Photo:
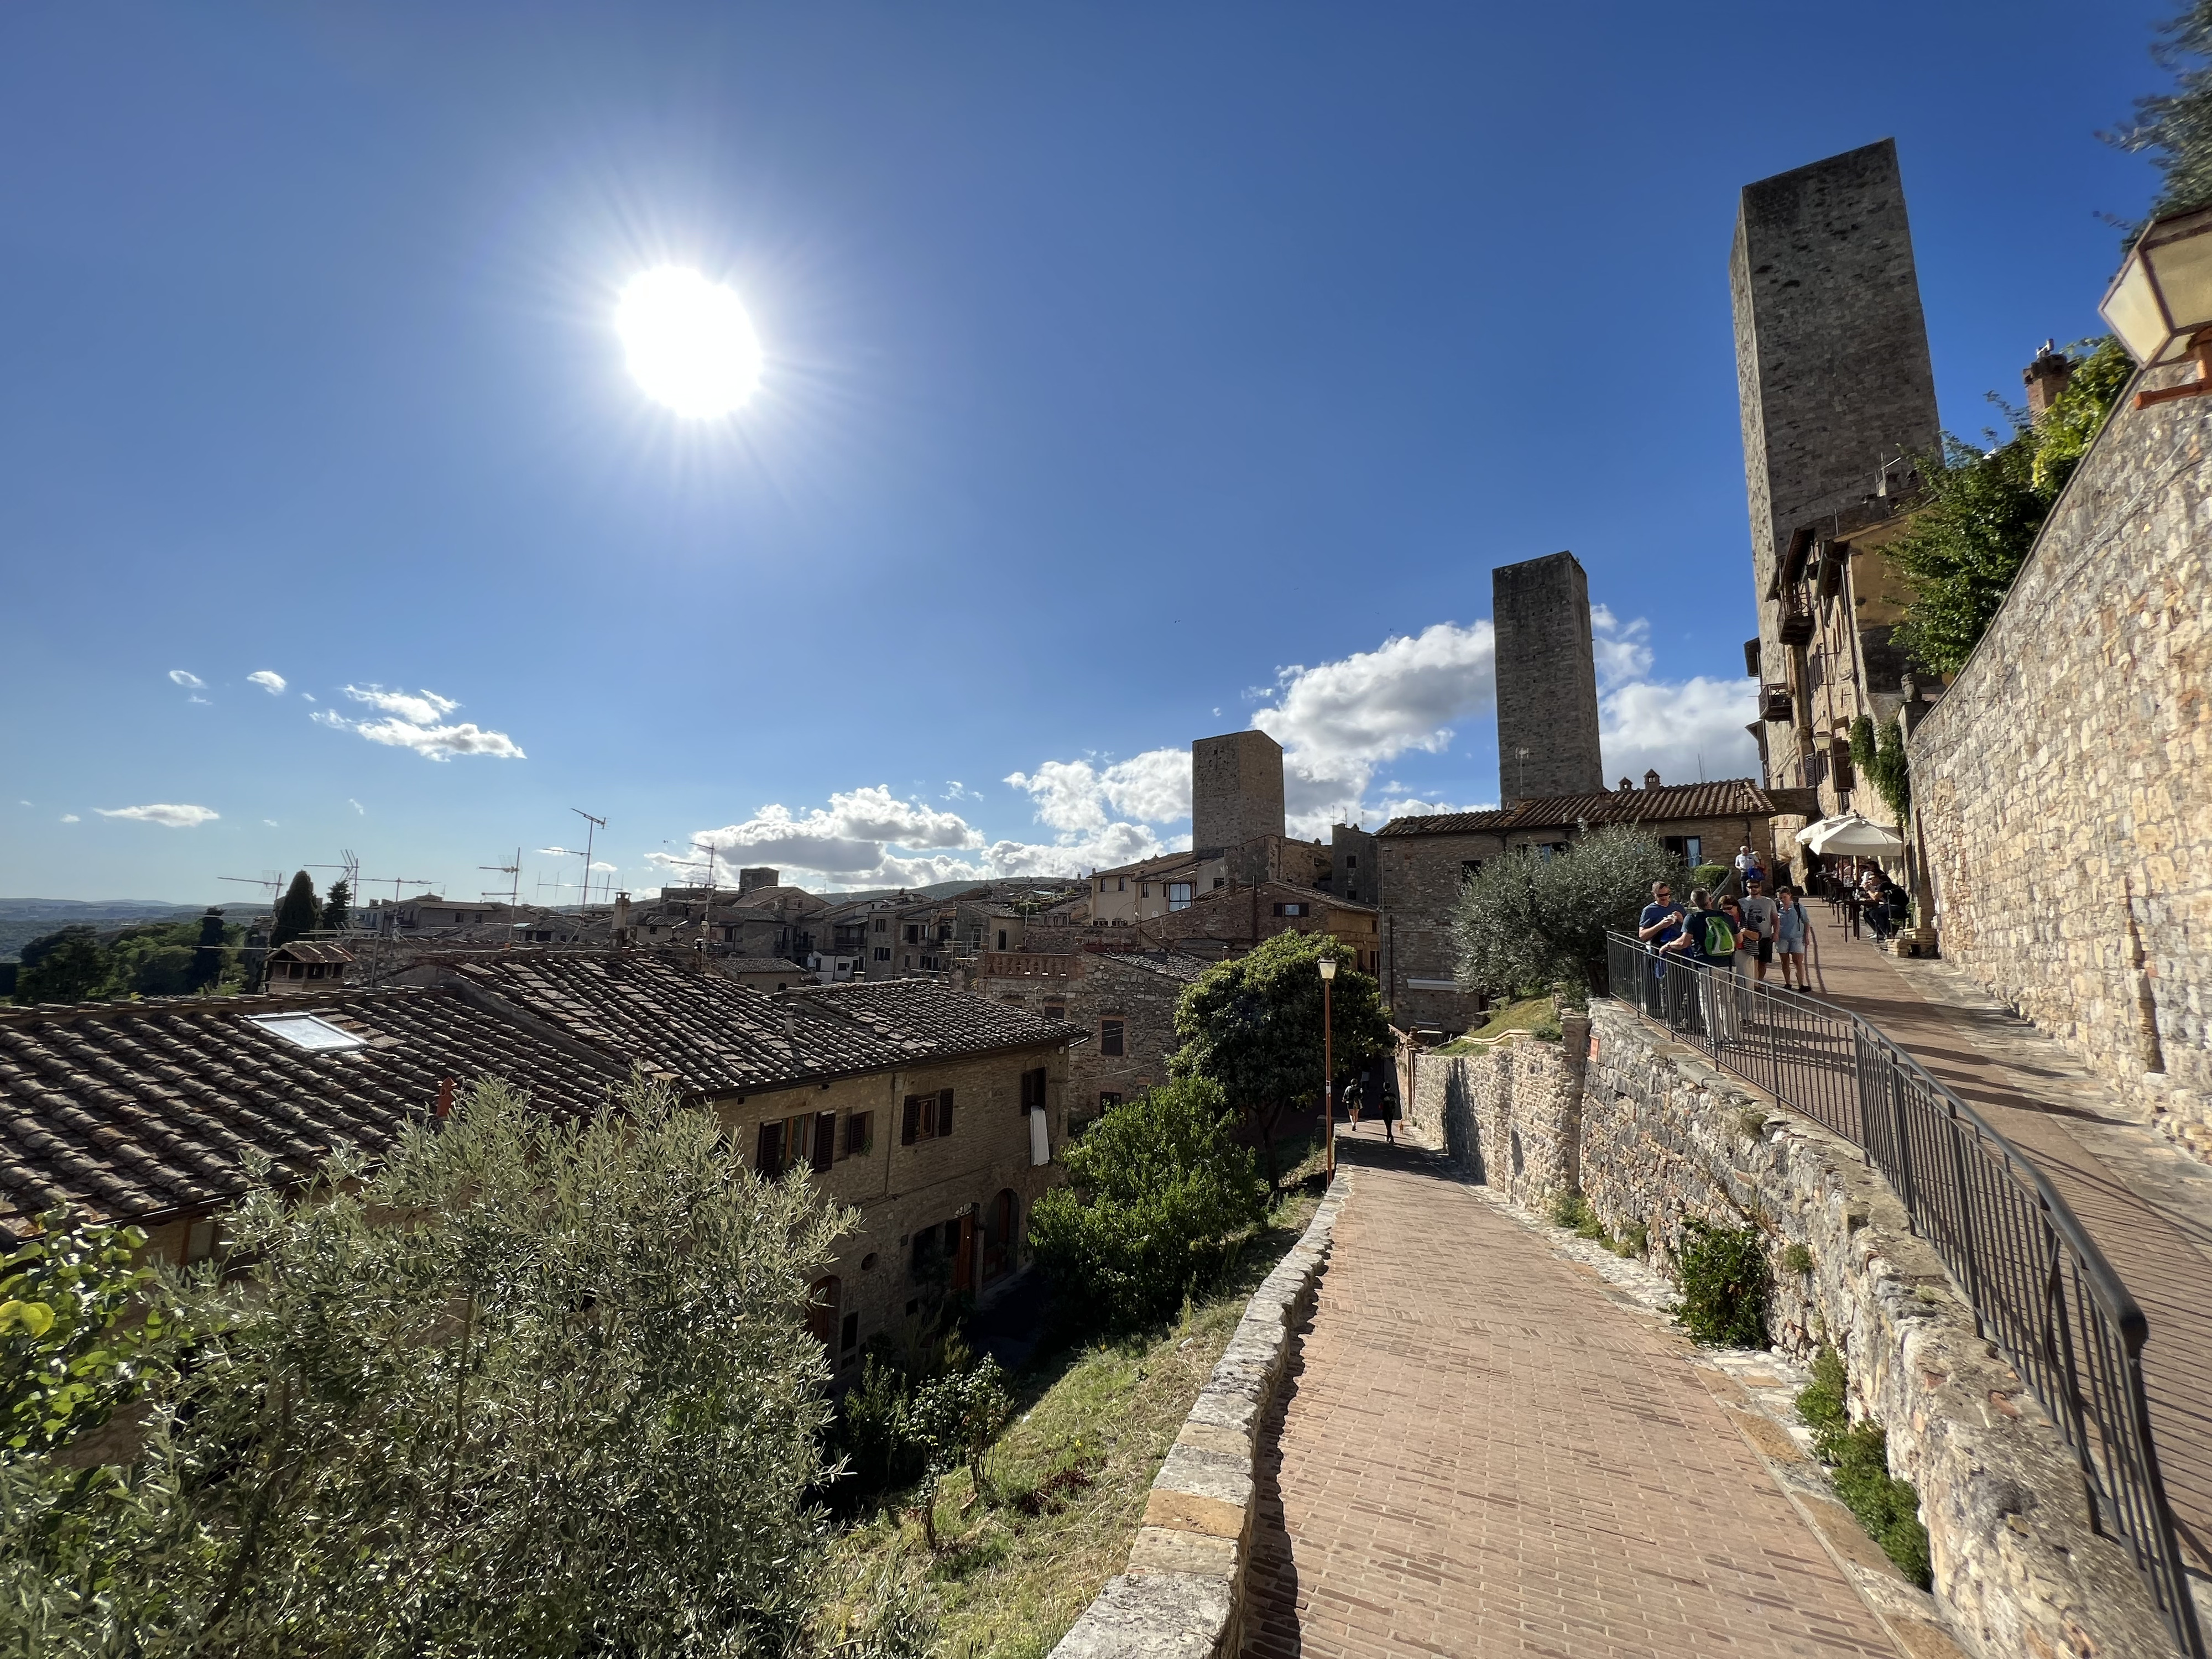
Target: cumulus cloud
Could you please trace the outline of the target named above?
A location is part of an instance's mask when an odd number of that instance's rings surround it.
[[[219,818],[217,811],[199,805],[178,804],[150,804],[117,809],[95,809],[101,817],[149,823],[170,828],[192,828]]]
[[[1756,719],[1756,681],[1714,679],[1700,676],[1681,684],[1633,682],[1615,687],[1601,699],[1601,737],[1609,778],[1626,775],[1639,782],[1647,769],[1658,770],[1666,782],[1759,775],[1757,744],[1746,727]]]
[[[273,696],[281,696],[286,690],[287,683],[283,677],[270,670],[261,670],[249,674],[246,678],[249,684],[258,685]]]
[[[1648,620],[1639,617],[1622,623],[1605,605],[1592,606],[1593,641],[1598,685],[1602,691],[1648,675],[1653,665]]]
[[[349,684],[343,689],[346,696],[386,716],[380,720],[352,720],[334,709],[315,709],[308,718],[334,729],[353,731],[373,743],[410,749],[433,761],[443,763],[456,755],[483,755],[500,758],[526,758],[523,750],[504,732],[481,727],[472,722],[451,722],[445,719],[461,706],[458,702],[426,690],[415,693],[389,690],[378,685],[358,687]]]
[[[180,669],[168,670],[168,677],[174,684],[191,690],[204,690],[206,683],[191,672]]]
[[[1003,781],[1033,797],[1037,818],[1067,842],[1096,837],[1108,830],[1116,817],[1157,823],[1188,817],[1190,811],[1190,771],[1188,750],[1177,747],[1151,750],[1127,760],[1102,765],[1092,760],[1043,762],[1033,773],[1012,772]]]
[[[59,822],[65,823],[75,823],[81,821],[80,816],[74,813],[61,815]]]

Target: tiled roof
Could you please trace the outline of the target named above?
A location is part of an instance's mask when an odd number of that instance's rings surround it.
[[[714,1093],[738,1092],[879,1070],[937,1057],[1069,1039],[1081,1029],[1044,1020],[930,981],[899,981],[836,987],[806,986],[787,994],[764,994],[694,966],[646,952],[548,953],[518,951],[454,964],[457,973],[615,1059],[673,1074],[688,1088]]]
[[[270,951],[270,959],[326,963],[350,963],[356,959],[350,951],[339,945],[304,940],[293,940]]]
[[[727,972],[804,974],[808,971],[802,964],[787,958],[768,957],[730,957],[714,959],[717,971]]]
[[[240,1155],[252,1148],[268,1155],[281,1173],[301,1175],[341,1141],[380,1155],[405,1120],[433,1109],[443,1081],[505,1077],[553,1110],[587,1109],[623,1079],[626,1067],[602,1063],[473,1005],[457,990],[402,989],[282,999],[186,999],[0,1011],[0,1227],[12,1226],[65,1200],[100,1218],[144,1220],[233,1201],[247,1188]],[[254,1022],[255,1014],[313,1015],[368,1040],[368,1046],[338,1053],[307,1050]]]
[[[1384,836],[1479,833],[1498,834],[1589,824],[1768,817],[1778,809],[1766,792],[1749,779],[1733,779],[1692,784],[1606,792],[1594,794],[1530,799],[1506,809],[1395,818],[1376,833]]]
[[[1194,982],[1212,963],[1201,959],[1176,952],[1146,952],[1143,953],[1102,953],[1092,958],[1094,963],[1117,962],[1182,983]]]

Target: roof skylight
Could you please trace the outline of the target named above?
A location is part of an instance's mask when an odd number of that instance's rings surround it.
[[[250,1016],[252,1022],[300,1048],[315,1053],[343,1053],[368,1047],[368,1040],[310,1013],[279,1013]]]

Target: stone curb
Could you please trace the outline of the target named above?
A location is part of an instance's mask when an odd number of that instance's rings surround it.
[[[1148,1659],[1204,1659],[1236,1651],[1241,1635],[1243,1583],[1255,1518],[1261,1425],[1283,1377],[1297,1326],[1310,1310],[1331,1247],[1334,1226],[1350,1191],[1350,1172],[1340,1168],[1301,1238],[1276,1266],[1249,1300],[1235,1334],[1194,1406],[1152,1484],[1127,1571],[1109,1582],[1052,1651],[1052,1659],[1093,1659],[1094,1656],[1146,1656]]]

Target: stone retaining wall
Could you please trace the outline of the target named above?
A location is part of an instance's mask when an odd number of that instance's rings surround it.
[[[1668,1041],[1617,1002],[1596,1002],[1586,1048],[1571,1059],[1560,1045],[1514,1038],[1486,1054],[1417,1060],[1409,1126],[1431,1144],[1445,1148],[1470,1178],[1501,1187],[1519,1203],[1541,1208],[1563,1192],[1568,1168],[1601,1222],[1616,1237],[1646,1229],[1650,1261],[1672,1273],[1687,1217],[1729,1226],[1758,1224],[1767,1236],[1776,1296],[1771,1325],[1777,1346],[1802,1358],[1826,1340],[1845,1356],[1856,1413],[1872,1416],[1888,1430],[1893,1470],[1917,1486],[1930,1540],[1936,1597],[1960,1642],[1982,1656],[2170,1655],[2173,1647],[2142,1582],[2119,1547],[2092,1528],[2076,1463],[2021,1381],[1974,1332],[1972,1317],[1932,1249],[1911,1235],[1903,1206],[1850,1145],[1711,1066],[1696,1050]],[[1785,1259],[1792,1244],[1810,1254],[1810,1272],[1792,1273]]]
[[[1111,1579],[1053,1651],[1054,1659],[1095,1659],[1100,1656],[1145,1656],[1146,1659],[1207,1659],[1239,1651],[1245,1581],[1255,1518],[1261,1429],[1281,1381],[1297,1328],[1310,1310],[1347,1190],[1348,1173],[1339,1173],[1304,1234],[1255,1293],[1228,1347],[1195,1402],[1154,1480],[1126,1573]]]

